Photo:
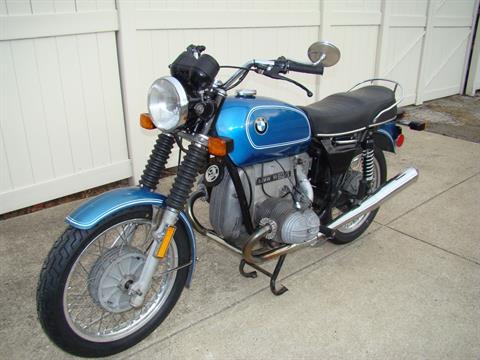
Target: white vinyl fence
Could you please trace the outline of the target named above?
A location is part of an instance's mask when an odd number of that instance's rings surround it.
[[[474,96],[476,91],[480,89],[480,26],[477,26],[474,46],[472,52],[471,57],[472,61],[471,62],[467,81],[466,92],[467,95]]]
[[[115,33],[118,29],[117,13],[114,1],[102,1],[60,0],[56,1],[0,0],[0,57],[1,61],[0,102],[0,213],[6,212],[118,180],[130,177],[132,173],[126,142],[118,66]]]
[[[305,104],[339,91],[344,91],[356,83],[372,77],[387,77],[402,83],[405,89],[405,105],[459,93],[463,90],[478,0],[243,0],[152,0],[148,1],[116,0],[0,0],[1,113],[0,118],[0,214],[5,212],[131,176],[137,182],[157,135],[157,131],[145,131],[138,126],[138,115],[146,110],[146,92],[156,78],[169,74],[168,66],[188,44],[202,44],[222,65],[240,65],[252,58],[275,58],[281,55],[305,61],[308,45],[320,39],[330,40],[340,48],[343,57],[336,66],[326,69],[323,78],[302,74],[289,74],[315,92],[315,98],[307,98],[303,91],[287,83],[265,78],[255,74],[249,75],[242,87],[257,89],[259,95],[274,97],[296,104]],[[480,77],[477,62],[471,76]],[[175,165],[177,156],[172,156],[169,166]],[[230,71],[221,70],[221,76],[226,77]],[[480,82],[470,81],[473,89]]]

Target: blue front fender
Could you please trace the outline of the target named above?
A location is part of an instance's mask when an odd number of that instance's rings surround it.
[[[86,202],[66,217],[66,222],[76,228],[84,230],[90,229],[109,216],[120,211],[130,207],[145,205],[150,205],[164,207],[165,205],[166,196],[138,187],[131,187],[112,190],[96,197]],[[179,219],[185,227],[190,245],[192,263],[189,270],[186,286],[189,288],[196,263],[196,245],[195,234],[186,214],[180,211]]]

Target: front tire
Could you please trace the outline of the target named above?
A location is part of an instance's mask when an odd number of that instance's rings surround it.
[[[379,209],[377,209],[352,221],[352,224],[347,224],[343,227],[341,227],[335,231],[335,236],[329,240],[333,243],[340,245],[349,243],[361,236],[363,234],[373,221]],[[374,153],[374,185],[371,191],[373,191],[385,183],[387,176],[387,167],[385,157],[381,149],[375,146]],[[334,217],[331,213],[330,218],[338,217],[341,213]]]
[[[45,261],[40,276],[37,291],[37,309],[39,321],[49,338],[63,350],[74,355],[86,357],[102,357],[120,352],[138,343],[152,332],[167,317],[179,298],[188,276],[188,266],[165,274],[165,271],[186,264],[190,261],[190,247],[184,227],[178,223],[176,232],[171,242],[166,256],[155,273],[157,277],[146,297],[144,305],[139,310],[128,305],[128,283],[135,281],[143,265],[150,242],[152,207],[136,207],[113,215],[92,229],[82,230],[71,227],[67,228],[56,242]]]

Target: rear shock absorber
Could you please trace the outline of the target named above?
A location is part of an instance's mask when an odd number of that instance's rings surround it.
[[[165,168],[167,162],[169,157],[172,150],[175,139],[171,134],[161,133],[158,138],[152,151],[150,157],[139,182],[141,186],[153,191],[155,190],[158,184],[161,174]]]
[[[363,176],[359,183],[359,187],[357,195],[357,200],[363,199],[366,194],[368,194],[373,179],[374,165],[374,140],[370,138],[362,143],[362,164]]]
[[[178,211],[182,210],[189,196],[197,175],[202,168],[206,165],[208,158],[207,149],[202,138],[198,138],[188,146],[188,149],[183,161],[179,168],[178,172],[171,190],[166,202],[167,207]]]
[[[362,155],[363,165],[363,177],[365,181],[369,184],[371,183],[373,179],[374,165],[374,140],[372,139],[368,139],[365,143],[363,147]]]

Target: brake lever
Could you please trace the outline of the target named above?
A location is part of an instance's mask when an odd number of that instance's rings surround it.
[[[294,80],[281,75],[280,74],[281,71],[286,71],[287,70],[274,66],[270,69],[259,69],[261,74],[262,74],[268,77],[275,79],[283,80],[291,83],[299,87],[305,91],[308,97],[312,97],[313,93],[307,88],[305,86]]]

